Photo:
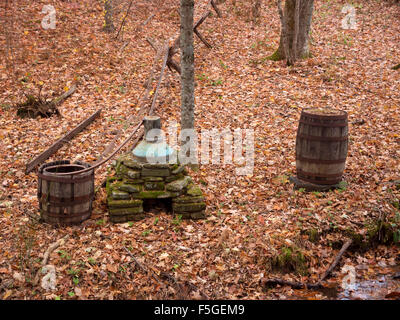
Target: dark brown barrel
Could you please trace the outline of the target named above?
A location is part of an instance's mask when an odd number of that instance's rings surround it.
[[[345,164],[348,150],[348,116],[346,112],[327,108],[325,109],[316,109],[303,109],[300,118],[296,141],[296,158],[297,178],[304,181],[316,184],[325,185],[332,185],[340,182],[345,168]]]
[[[68,225],[79,224],[90,217],[92,209],[92,204],[94,193],[94,170],[78,174],[72,174],[75,172],[90,167],[88,163],[78,162],[72,164],[67,160],[46,163],[39,168],[38,179],[38,193],[39,205],[42,219],[46,222],[55,225]],[[60,175],[57,173],[70,173],[70,175]]]

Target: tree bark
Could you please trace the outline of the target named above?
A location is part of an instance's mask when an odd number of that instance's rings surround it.
[[[180,5],[180,14],[181,18],[180,37],[181,59],[181,129],[190,129],[194,128],[194,53],[193,30],[194,0],[181,0]]]
[[[104,30],[107,32],[113,32],[115,29],[113,22],[113,7],[112,0],[104,0],[104,14],[105,18],[104,25]]]
[[[284,9],[281,18],[282,27],[281,30],[280,43],[279,47],[271,57],[270,55],[270,59],[276,61],[287,59],[289,65],[293,64],[298,59],[303,59],[310,56],[309,43],[309,35],[311,27],[312,17],[314,6],[314,0],[286,0]],[[280,0],[278,0],[278,9],[280,6]],[[285,51],[285,44],[287,48]]]

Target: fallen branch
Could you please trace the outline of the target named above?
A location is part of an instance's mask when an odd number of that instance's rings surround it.
[[[135,257],[125,246],[124,248],[128,253],[132,259],[139,268],[146,273],[151,275],[151,276],[154,280],[165,288],[165,286],[161,280],[155,273],[152,269],[150,273],[148,269],[149,268],[147,268],[135,258]]]
[[[327,278],[338,264],[341,258],[345,252],[349,247],[352,244],[353,240],[349,239],[343,245],[341,249],[333,262],[320,279],[316,284],[303,283],[297,282],[288,281],[280,279],[271,279],[261,278],[261,285],[265,287],[277,285],[285,286],[289,286],[295,289],[303,289],[305,288],[311,290],[317,290],[323,288],[322,282]]]
[[[93,114],[88,118],[82,122],[72,130],[58,140],[46,150],[34,159],[27,164],[25,172],[27,174],[32,171],[35,167],[47,159],[58,150],[61,148],[64,143],[69,141],[75,136],[79,133],[98,117],[100,115],[101,109]]]
[[[37,285],[39,281],[40,274],[42,267],[43,267],[48,264],[47,263],[49,259],[51,253],[60,246],[64,244],[67,239],[68,239],[69,235],[67,235],[62,238],[51,244],[50,245],[46,251],[43,257],[42,264],[41,262],[41,267],[37,272],[33,281],[33,285]]]
[[[50,102],[50,106],[51,105],[55,107],[59,104],[61,103],[76,91],[76,85],[73,85],[70,89],[57,98]]]
[[[327,278],[338,264],[341,258],[347,249],[349,248],[353,241],[352,239],[348,239],[343,245],[341,249],[336,257],[334,261],[327,270],[318,282],[319,284]]]

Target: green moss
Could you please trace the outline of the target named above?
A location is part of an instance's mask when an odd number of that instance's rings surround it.
[[[284,59],[281,54],[279,49],[277,49],[273,54],[267,57],[267,60],[276,61],[280,61]]]
[[[112,191],[112,187],[111,187],[114,182],[118,180],[118,177],[108,177],[106,181],[106,192],[107,196],[110,196]]]
[[[109,209],[110,216],[111,215],[127,215],[143,213],[143,207],[141,206],[139,207],[121,208]]]
[[[176,199],[175,197],[174,202],[179,203],[191,203],[202,202],[204,201],[204,197],[202,196],[194,196],[196,197],[190,196],[182,196],[177,198]]]
[[[317,229],[313,228],[308,230],[306,231],[308,232],[306,232],[309,238],[309,241],[313,243],[315,243],[319,241],[320,237],[320,235]]]
[[[143,191],[139,193],[132,196],[135,198],[140,199],[151,199],[164,198],[168,198],[172,196],[173,196],[172,193],[164,191]]]
[[[204,210],[206,206],[204,202],[199,202],[197,203],[173,203],[173,208],[174,212],[195,212],[199,211]]]
[[[282,247],[280,254],[276,256],[273,260],[272,264],[272,268],[281,272],[285,273],[294,272],[304,276],[305,275],[309,274],[306,258],[299,248],[294,246],[289,247]]]
[[[108,198],[107,201],[108,207],[111,208],[122,208],[137,207],[142,206],[143,202],[142,200],[113,200],[112,198]]]
[[[187,195],[192,196],[202,196],[203,194],[199,186],[198,186],[194,184],[190,184],[188,187],[187,191]]]
[[[165,186],[164,182],[156,181],[148,181],[150,182],[145,182],[144,187],[147,190],[160,190],[160,191],[164,190]]]

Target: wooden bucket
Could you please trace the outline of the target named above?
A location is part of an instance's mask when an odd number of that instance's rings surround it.
[[[90,217],[92,209],[92,204],[94,193],[94,170],[74,175],[74,172],[90,167],[88,163],[78,162],[72,164],[67,160],[46,163],[39,168],[38,179],[38,193],[39,205],[42,219],[46,222],[55,225],[68,225],[79,224]],[[63,175],[61,176],[57,173],[69,173],[70,171],[71,175]]]
[[[296,158],[297,178],[303,181],[321,185],[333,185],[340,182],[345,168],[345,164],[348,150],[348,116],[346,112],[327,108],[322,109],[313,108],[302,111],[299,123],[296,140]]]

